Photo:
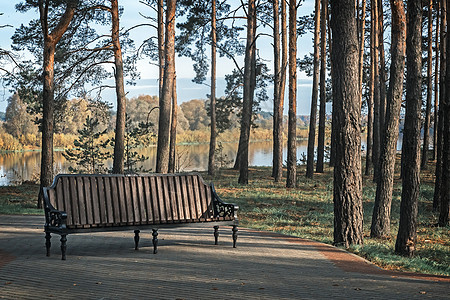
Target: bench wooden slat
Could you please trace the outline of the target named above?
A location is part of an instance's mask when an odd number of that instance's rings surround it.
[[[102,212],[100,206],[99,200],[98,198],[97,185],[95,177],[89,177],[89,180],[88,180],[90,187],[89,191],[92,203],[93,208],[93,212],[94,224],[101,224],[102,222],[102,216],[101,218]]]
[[[62,178],[58,178],[56,185],[56,199],[52,200],[51,203],[57,209],[65,211],[65,206],[63,186]]]
[[[101,176],[95,176],[95,181],[97,185],[97,189],[93,191],[97,194],[97,196],[99,203],[100,214],[101,220],[101,224],[105,225],[106,224],[108,223],[107,212],[106,199],[104,189],[103,180]]]
[[[148,176],[146,176],[142,178],[143,180],[143,187],[145,200],[147,212],[147,219],[148,223],[152,223],[154,219],[154,212],[152,205],[152,201],[150,189],[150,181]]]
[[[183,203],[183,209],[185,218],[183,219],[187,220],[191,219],[191,215],[190,212],[188,194],[187,189],[186,176],[180,176],[181,191],[181,195]]]
[[[140,220],[142,224],[146,224],[148,221],[148,217],[147,212],[148,212],[144,191],[143,182],[143,178],[139,177],[135,177],[136,184],[137,186],[137,190],[138,200],[140,212]]]
[[[164,198],[164,187],[163,180],[161,176],[157,176],[156,178],[157,198],[160,214],[159,213],[161,223],[167,223],[168,221],[167,213]]]
[[[208,185],[205,189],[207,202],[208,203],[209,217],[209,218],[213,218],[214,216],[213,200],[212,187]]]
[[[71,211],[71,201],[70,192],[69,179],[68,177],[64,177],[62,178],[64,197],[64,211],[69,212],[70,210]],[[70,212],[70,213],[67,218],[67,225],[71,225],[74,224],[73,219],[73,214]]]
[[[114,206],[111,194],[111,189],[109,177],[99,177],[99,180],[101,180],[103,185],[105,201],[107,212],[107,223],[110,224],[114,223]]]
[[[209,209],[206,196],[206,187],[200,179],[199,177],[198,181],[199,180],[200,197],[202,204],[202,216],[205,220],[206,219],[210,218]]]
[[[179,217],[177,201],[177,193],[175,187],[175,176],[167,176],[168,185],[169,199],[168,197],[170,203],[172,215],[172,221],[175,222],[179,222]]]
[[[193,184],[195,201],[197,216],[196,214],[196,219],[200,219],[202,215],[202,209],[200,195],[199,191],[198,178],[197,176],[193,176]]]
[[[136,182],[134,177],[128,177],[128,179],[130,186],[130,190],[127,189],[129,192],[128,198],[131,205],[133,209],[133,215],[132,222],[139,224],[141,220],[139,208],[139,200],[137,194],[137,189]]]
[[[124,202],[126,207],[127,217],[127,223],[133,223],[134,221],[134,210],[133,205],[132,194],[130,188],[130,179],[129,177],[125,177],[124,179],[123,177],[124,187],[124,193],[122,197],[122,202]]]
[[[112,200],[113,208],[113,215],[114,217],[112,222],[113,224],[117,224],[121,223],[121,210],[118,193],[118,186],[117,177],[108,177],[108,182],[110,182],[106,185],[109,186]]]
[[[83,182],[83,178],[81,177],[77,177],[75,178],[76,184],[76,188],[77,192],[76,196],[79,203],[80,217],[81,224],[92,224],[92,212],[90,209],[90,200],[89,196],[85,198],[85,194]]]
[[[124,178],[122,177],[115,177],[115,183],[117,190],[118,204],[119,202],[120,219],[119,223],[126,223],[128,219],[127,214],[126,203],[126,199],[124,195]]]
[[[73,216],[73,224],[76,225],[80,225],[80,218],[79,207],[77,197],[76,178],[74,177],[70,177],[69,180],[70,197],[71,199],[69,203],[71,204],[70,211]]]
[[[190,210],[191,216],[191,220],[197,219],[198,218],[197,213],[196,203],[195,196],[194,192],[193,179],[191,176],[187,176],[186,181],[187,181],[186,185],[188,193],[188,199],[189,204],[188,205]]]
[[[173,177],[174,181],[174,191],[177,201],[178,216],[180,221],[184,222],[185,220],[185,216],[183,206],[183,199],[180,183],[180,176],[175,176]]]
[[[151,200],[152,206],[153,218],[154,222],[159,223],[161,219],[160,214],[158,197],[158,193],[156,185],[156,177],[150,177],[149,179],[150,183],[151,193]]]

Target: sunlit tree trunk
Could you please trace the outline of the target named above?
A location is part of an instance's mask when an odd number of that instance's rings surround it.
[[[255,81],[256,49],[256,9],[254,0],[249,0],[248,3],[247,30],[247,41],[245,58],[244,75],[243,100],[243,104],[241,124],[239,148],[238,152],[239,168],[240,173],[238,182],[242,184],[248,184],[248,150],[249,144],[251,123]]]
[[[378,4],[378,0],[372,0],[373,23],[374,30],[373,35],[374,33],[374,86],[373,109],[373,130],[372,159],[373,163],[374,175],[373,179],[376,181],[378,176],[379,170],[380,143],[381,134],[380,133],[380,88],[379,65],[379,37]]]
[[[412,256],[415,251],[417,235],[417,220],[418,202],[420,183],[420,120],[422,100],[422,93],[421,89],[422,79],[421,68],[422,70],[422,54],[421,50],[422,34],[422,5],[421,0],[407,0],[407,16],[406,61],[407,66],[406,87],[406,106],[404,131],[402,146],[402,192],[400,208],[400,217],[399,228],[395,248],[396,253],[407,256]]]
[[[320,16],[320,0],[315,0],[315,15],[314,45],[314,62],[313,81],[311,107],[308,142],[307,155],[307,164],[306,177],[313,178],[314,166],[314,150],[316,129],[317,115],[317,100],[318,94],[319,72],[319,31],[321,19]],[[325,20],[322,20],[323,23]]]
[[[359,31],[360,35],[360,39],[359,60],[359,77],[360,87],[361,91],[362,91],[363,73],[363,69],[365,38],[365,30],[366,10],[366,0],[362,0],[361,7],[362,13],[361,11],[360,22],[360,29]],[[361,104],[362,102],[362,92],[361,93]]]
[[[283,106],[282,99],[285,91],[281,91],[281,77],[284,73],[280,64],[280,53],[281,49],[280,34],[280,25],[279,2],[278,0],[273,0],[272,5],[273,11],[274,25],[273,30],[274,46],[274,105],[273,128],[273,162],[272,175],[276,183],[282,179],[282,156],[283,134],[282,128],[283,116]]]
[[[433,54],[432,47],[432,27],[433,29],[432,6],[433,8],[432,1],[434,0],[429,0],[428,7],[428,28],[427,51],[427,93],[426,108],[424,126],[424,133],[422,153],[421,160],[421,169],[427,169],[428,156],[429,146],[429,136],[431,117],[432,95],[433,91],[432,78],[432,58]]]
[[[447,45],[446,37],[447,31],[446,32],[447,20],[447,2],[442,0],[441,4],[440,45],[440,72],[439,95],[438,123],[437,126],[437,140],[436,144],[437,150],[436,164],[435,177],[435,186],[433,204],[433,210],[438,211],[441,201],[442,165],[443,139],[443,114],[442,103],[443,103],[446,91],[445,81],[446,75],[446,67],[447,55],[446,51]]]
[[[38,0],[40,19],[43,35],[43,80],[42,127],[41,161],[40,184],[40,190],[38,198],[38,208],[42,208],[43,187],[50,186],[53,180],[53,145],[54,123],[54,65],[56,45],[60,40],[70,24],[74,16],[75,11],[78,4],[78,0],[67,1],[66,7],[64,12],[53,31],[49,32],[48,14],[49,0]]]
[[[126,101],[124,87],[124,72],[120,40],[119,13],[118,0],[111,0],[112,33],[112,41],[115,65],[115,82],[117,105],[117,111],[115,133],[113,164],[113,173],[118,174],[124,174],[124,161],[125,139],[126,109]]]
[[[436,23],[435,46],[435,64],[434,87],[434,108],[433,139],[433,148],[432,159],[436,161],[437,153],[437,136],[438,114],[439,92],[439,48],[440,18],[440,5],[438,0],[435,0],[436,4],[435,6],[436,12]]]
[[[443,122],[442,129],[443,140],[442,161],[442,171],[441,194],[439,222],[439,226],[443,227],[449,225],[450,211],[450,61],[446,60],[445,92],[445,96],[441,104],[443,112],[442,114],[443,118],[441,122]],[[450,36],[447,35],[446,40],[448,46],[450,43]],[[450,49],[446,48],[448,58],[450,55]],[[447,19],[449,19],[450,14],[447,10]]]
[[[379,74],[380,92],[380,122],[379,120],[380,128],[380,146],[382,145],[384,137],[383,136],[383,132],[385,127],[386,109],[386,93],[387,89],[386,84],[387,79],[386,72],[385,60],[384,39],[384,25],[383,4],[383,0],[378,0],[378,8],[379,14],[378,12],[379,27],[378,25],[379,37],[378,41],[379,47],[380,70]]]
[[[211,23],[211,79],[210,102],[210,141],[209,153],[208,166],[208,175],[214,175],[215,171],[215,160],[216,138],[216,45],[217,41],[216,32],[216,0],[212,0]]]
[[[399,132],[399,122],[403,91],[403,87],[405,60],[406,24],[406,18],[403,1],[399,1],[391,0],[391,14],[392,18],[391,37],[391,55],[390,82],[389,86],[385,128],[383,135],[384,136],[380,159],[380,175],[378,179],[375,202],[373,212],[371,230],[371,237],[375,238],[386,237],[390,237],[390,223],[392,196],[393,191],[394,177],[397,143]]]
[[[331,59],[333,71],[332,76],[334,109],[336,126],[334,132],[336,136],[336,142],[334,172],[334,188],[333,192],[334,212],[334,244],[348,247],[352,244],[363,244],[363,217],[362,194],[361,159],[361,135],[360,120],[361,116],[360,105],[359,74],[358,62],[359,50],[355,11],[355,0],[331,0],[332,55]]]
[[[321,52],[320,57],[320,97],[319,120],[318,136],[317,159],[316,172],[320,173],[324,173],[324,161],[325,139],[326,106],[326,42],[326,38],[327,28],[325,20],[326,20],[328,5],[328,0],[321,0],[320,18],[324,21],[320,25],[320,30],[321,34],[320,45]]]
[[[172,95],[173,91],[173,83],[175,72],[175,67],[174,63],[175,57],[175,20],[176,0],[167,0],[166,19],[166,23],[164,53],[165,62],[164,65],[164,71],[162,92],[162,96],[159,100],[159,113],[158,136],[157,148],[156,167],[156,173],[168,173],[169,149],[170,123]]]
[[[177,108],[178,108],[177,104],[176,75],[174,75],[173,83],[172,98],[171,121],[170,130],[169,153],[168,172],[170,173],[174,173],[175,171],[176,159],[176,145],[177,123]]]

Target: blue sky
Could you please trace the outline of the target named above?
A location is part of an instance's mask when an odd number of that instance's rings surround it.
[[[198,85],[190,81],[194,76],[191,59],[177,57],[176,64],[178,82],[177,86],[179,103],[193,99],[205,99],[209,89],[206,85]],[[0,5],[0,10],[3,14],[0,18],[0,25],[11,25],[12,27],[0,29],[0,48],[10,49],[11,37],[16,27],[27,23],[32,19],[38,17],[38,11],[31,11],[25,14],[16,12],[14,7],[18,0],[9,1],[1,0]],[[142,78],[136,82],[136,86],[126,86],[126,91],[129,98],[144,94],[157,95],[157,83],[158,72],[157,67],[144,60],[138,66]],[[128,28],[145,21],[140,12],[147,15],[152,14],[149,8],[135,0],[119,0],[119,4],[124,7],[124,13],[120,23],[122,27]],[[309,114],[311,97],[311,80],[305,74],[299,73],[298,80],[297,113],[302,115]],[[235,65],[225,58],[218,58],[217,77],[217,97],[223,96],[225,85],[224,76],[232,71]],[[260,54],[267,62],[270,69],[272,64],[272,48],[270,38],[262,37],[257,46],[261,49]],[[312,34],[301,36],[298,41],[298,57],[302,57],[312,51]],[[144,39],[150,35],[149,28],[140,28],[132,32],[131,36],[137,46]],[[313,10],[314,0],[306,0],[298,10],[298,16],[311,14]],[[0,111],[5,111],[7,98],[11,95],[6,89],[0,87]],[[115,91],[104,91],[103,98],[113,104],[115,103]],[[272,100],[261,104],[263,110],[272,111]],[[243,67],[243,56],[235,58]],[[268,89],[269,98],[273,93],[273,88]]]

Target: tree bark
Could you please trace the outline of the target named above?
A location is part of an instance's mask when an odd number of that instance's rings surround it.
[[[333,199],[334,203],[334,244],[348,247],[352,244],[363,244],[363,218],[362,195],[361,160],[360,153],[361,149],[360,106],[359,72],[358,63],[359,49],[355,15],[355,0],[331,0],[332,52],[332,66],[333,70],[332,77],[335,120],[337,126],[335,130],[336,138]]]
[[[428,158],[429,144],[429,136],[431,117],[432,95],[433,91],[432,76],[432,57],[433,53],[432,48],[432,30],[433,26],[432,12],[432,1],[434,0],[429,0],[428,7],[428,28],[427,51],[427,93],[426,108],[424,126],[424,132],[422,153],[421,160],[421,169],[427,169]]]
[[[310,118],[307,154],[307,162],[306,177],[313,178],[314,166],[314,149],[316,129],[317,115],[317,100],[318,94],[319,72],[319,31],[321,19],[320,16],[320,0],[315,0],[315,20],[314,43],[314,62],[313,83]],[[325,20],[322,20],[323,23]]]
[[[384,25],[383,4],[383,0],[378,0],[378,8],[379,14],[378,12],[379,27],[378,25],[379,33],[379,37],[378,42],[379,46],[380,62],[379,81],[380,85],[380,121],[379,119],[380,127],[380,146],[383,142],[384,137],[383,134],[385,126],[386,110],[386,93],[387,89],[386,84],[387,79],[386,76],[385,55],[384,42]]]
[[[162,97],[163,80],[164,74],[164,19],[164,0],[158,0],[157,16],[158,20],[158,48],[159,70],[159,99],[163,98]]]
[[[442,121],[443,135],[442,166],[441,198],[440,205],[439,226],[449,226],[450,210],[450,138],[450,69],[450,61],[446,60],[445,92],[445,97],[443,103],[441,104],[443,112],[442,117],[443,115]],[[448,46],[450,43],[450,36],[447,35],[446,40]],[[448,58],[450,55],[450,49],[446,48]],[[450,12],[447,10],[447,19],[450,18]]]
[[[49,0],[39,0],[40,23],[42,28],[44,44],[43,47],[43,105],[41,159],[40,186],[40,190],[38,198],[38,208],[42,208],[43,187],[50,186],[53,180],[53,145],[54,123],[54,63],[56,46],[69,26],[73,18],[78,2],[77,0],[68,1],[64,13],[51,33],[49,32],[48,13]]]
[[[411,256],[414,254],[417,235],[417,217],[420,182],[420,132],[421,128],[420,123],[421,107],[422,61],[421,45],[422,39],[422,5],[421,0],[408,0],[407,5],[407,28],[406,51],[407,55],[406,60],[407,67],[406,86],[406,102],[405,123],[402,148],[402,192],[400,210],[400,217],[399,228],[395,248],[396,253],[407,256]]]
[[[370,44],[370,77],[369,96],[367,102],[368,111],[367,118],[367,132],[366,155],[366,160],[365,175],[370,175],[371,170],[373,166],[372,164],[373,138],[373,107],[375,84],[375,36],[374,17],[373,8],[371,4],[371,21]]]
[[[176,157],[176,145],[177,123],[177,102],[176,79],[176,75],[174,75],[173,83],[172,98],[172,102],[171,121],[170,130],[169,153],[168,172],[171,173],[175,173]]]
[[[175,56],[175,51],[174,47],[175,43],[175,20],[176,0],[167,0],[165,41],[164,52],[165,61],[164,66],[164,75],[163,79],[162,96],[159,100],[159,115],[158,138],[157,146],[156,169],[156,173],[168,173],[169,150],[170,122],[171,110],[171,106],[175,68],[174,64]]]
[[[296,169],[297,165],[296,150],[296,103],[297,81],[296,63],[297,45],[297,10],[296,1],[290,1],[289,4],[289,99],[288,122],[288,136],[287,159],[287,174],[286,187],[291,188],[296,187]]]
[[[316,172],[320,173],[324,173],[324,162],[325,140],[325,133],[326,111],[326,45],[326,29],[327,29],[325,20],[326,20],[328,5],[328,0],[321,0],[321,4],[320,17],[324,22],[321,23],[320,28],[321,35],[320,44],[321,53],[320,56],[321,63],[320,64],[320,97],[319,120],[318,136],[317,159]]]
[[[278,0],[274,0],[273,5],[274,27],[273,31],[274,39],[274,114],[273,121],[274,119],[273,130],[273,167],[272,174],[275,182],[279,182],[282,178],[282,161],[283,139],[283,117],[284,95],[284,86],[281,82],[286,80],[281,77],[285,77],[285,66],[280,64],[280,53],[281,49],[280,34],[280,25],[279,2]],[[282,12],[281,18],[285,18]]]
[[[239,154],[239,168],[240,174],[238,182],[242,184],[248,184],[248,152],[253,103],[254,89],[255,85],[254,83],[256,76],[255,72],[256,58],[256,9],[254,0],[249,0],[248,3],[247,30],[247,41],[245,58],[244,75],[243,100],[243,105],[240,134],[240,150],[238,150]]]
[[[385,129],[383,134],[384,138],[380,158],[380,175],[378,179],[375,202],[373,212],[371,230],[371,238],[386,238],[390,236],[390,224],[391,208],[394,178],[397,143],[399,132],[399,122],[403,91],[403,78],[405,63],[406,17],[403,2],[391,0],[392,23],[391,34],[391,56],[390,81],[388,93],[388,104],[386,114],[386,118]]]
[[[113,174],[124,174],[124,160],[125,138],[126,110],[126,101],[124,87],[124,72],[120,40],[119,11],[118,0],[111,0],[112,37],[112,41],[115,66],[115,83],[117,103],[117,111],[115,133],[113,164]]]
[[[439,44],[440,22],[440,6],[439,1],[434,0],[436,1],[435,9],[436,7],[436,23],[435,46],[435,72],[434,79],[435,77],[434,88],[435,93],[434,96],[434,113],[433,134],[433,148],[432,159],[436,161],[437,153],[437,134],[438,114],[439,92],[439,48],[440,42]]]
[[[362,0],[361,7],[362,10],[360,22],[360,39],[359,60],[359,78],[361,93],[361,105],[362,103],[362,91],[363,73],[363,69],[365,38],[365,30],[366,10],[366,0]]]
[[[372,0],[373,19],[374,35],[374,80],[373,117],[373,135],[372,154],[372,158],[374,171],[374,175],[373,179],[375,183],[377,179],[379,171],[380,144],[381,135],[380,132],[380,89],[379,64],[379,33],[378,8],[378,0]]]
[[[436,159],[435,182],[435,186],[433,204],[433,210],[438,212],[441,201],[442,166],[443,138],[443,117],[444,119],[443,111],[442,102],[443,104],[446,91],[445,83],[446,77],[446,67],[447,55],[446,51],[447,45],[446,37],[447,33],[446,29],[447,23],[447,2],[442,0],[441,5],[440,44],[440,72],[439,95],[438,123],[437,126],[437,155]]]
[[[215,171],[215,160],[216,138],[216,45],[217,41],[216,32],[216,0],[212,0],[211,23],[211,74],[210,107],[210,139],[208,165],[208,175],[214,175]]]

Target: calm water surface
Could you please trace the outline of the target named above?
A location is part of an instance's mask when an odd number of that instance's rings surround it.
[[[39,177],[40,167],[40,151],[27,151],[29,152],[11,153],[0,153],[0,185],[14,185],[29,180],[34,180]],[[200,144],[198,145],[177,145],[177,172],[200,171],[207,170],[209,145],[207,144]],[[272,142],[254,142],[250,143],[249,154],[249,164],[252,166],[272,166]],[[234,162],[238,146],[238,143],[223,143],[222,157],[224,157],[223,161],[228,161],[223,167],[230,167]],[[150,147],[139,150],[139,152],[149,158],[142,164],[145,169],[155,170],[156,147]],[[56,173],[68,173],[68,169],[71,163],[66,161],[61,152],[55,151],[55,165]],[[297,141],[297,160],[302,159],[302,154],[306,155],[307,149],[307,140],[302,141]],[[284,145],[283,154],[283,161],[286,161],[287,153],[286,145]],[[401,149],[401,139],[398,140],[397,149]],[[365,150],[365,142],[363,137],[362,149]],[[112,160],[108,162],[110,168],[112,168]]]

